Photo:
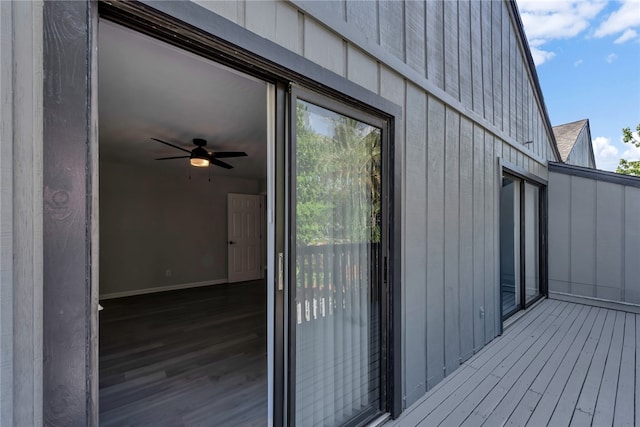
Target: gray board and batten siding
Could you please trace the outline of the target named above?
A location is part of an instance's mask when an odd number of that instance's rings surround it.
[[[408,406],[500,333],[498,281],[498,199],[500,182],[498,158],[547,180],[546,160],[558,160],[553,136],[515,4],[498,1],[324,2],[295,0],[287,2],[197,2],[203,6],[254,33],[284,47],[400,106],[404,113],[396,119],[396,142],[405,156],[396,160],[402,186],[402,279],[403,405]]]
[[[212,12],[237,26],[344,79],[401,107],[394,121],[396,153],[404,153],[394,164],[401,191],[398,209],[401,213],[401,306],[403,406],[409,406],[500,332],[498,281],[498,199],[500,184],[498,157],[546,180],[546,160],[558,160],[551,130],[515,3],[498,1],[324,2],[199,1],[201,17]],[[89,380],[95,374],[97,299],[96,255],[97,172],[95,106],[94,46],[98,7],[89,2],[0,2],[2,71],[0,80],[3,99],[12,99],[7,112],[3,103],[0,160],[2,166],[0,288],[0,422],[5,425],[40,425],[44,411],[49,425],[70,425],[82,420],[95,424],[96,385]],[[50,200],[54,209],[43,213],[43,174],[45,184],[55,185],[61,199]],[[61,228],[69,231],[65,246],[60,248],[46,236]],[[147,2],[149,10],[186,7],[176,4]],[[276,49],[250,52],[258,56],[281,55]],[[57,342],[64,342],[69,355],[59,355]],[[44,148],[55,156],[42,157]],[[57,215],[66,208],[72,215]],[[217,36],[215,27],[206,31]],[[56,163],[56,156],[68,153]]]
[[[550,163],[549,170],[549,297],[597,305],[640,313],[640,195],[640,178],[628,176],[581,167]]]
[[[4,2],[0,3],[0,134],[0,426],[42,425],[43,326],[42,311],[43,286],[42,227],[43,205],[43,73],[43,50],[42,37],[43,27],[42,2]]]

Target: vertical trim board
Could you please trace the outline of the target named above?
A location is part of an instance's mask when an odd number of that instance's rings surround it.
[[[406,2],[390,1],[378,2],[379,13],[378,17],[379,25],[379,38],[381,47],[394,56],[406,63],[405,52],[405,35],[406,31],[405,12]],[[369,9],[375,9],[369,4]]]
[[[460,211],[459,207],[460,199],[460,158],[459,134],[460,128],[460,118],[458,113],[453,110],[447,108],[445,120],[446,125],[444,162],[447,166],[444,176],[444,210],[445,214],[444,223],[444,333],[445,340],[444,345],[445,374],[449,376],[460,364],[460,316],[459,312],[460,300],[460,290],[461,284],[459,276],[460,252]]]
[[[458,2],[458,58],[459,100],[464,105],[472,106],[473,96],[472,77],[471,72],[472,68],[471,63],[471,35],[470,12],[470,3],[466,1]]]
[[[459,226],[459,246],[460,250],[459,267],[460,299],[459,315],[460,319],[460,343],[461,361],[465,361],[474,354],[475,311],[473,294],[474,285],[473,242],[473,210],[474,206],[473,190],[474,186],[473,173],[473,123],[464,117],[460,117],[460,132],[459,147],[460,151],[459,170],[459,213],[460,217]]]
[[[484,253],[484,227],[485,221],[484,216],[485,212],[484,207],[485,188],[484,177],[484,156],[485,152],[484,143],[484,132],[482,128],[474,125],[473,130],[473,284],[473,292],[474,306],[472,312],[474,319],[474,352],[480,349],[485,343],[485,328],[484,326],[486,317],[484,287],[485,276],[484,273],[485,266]]]
[[[483,109],[484,118],[491,123],[495,124],[493,99],[494,95],[493,78],[492,35],[492,27],[491,4],[494,2],[477,2],[481,5],[480,10],[481,46],[482,75]]]
[[[469,3],[470,9],[471,59],[472,102],[472,108],[474,112],[484,118],[484,96],[483,85],[482,50],[481,37],[477,37],[476,31],[481,28],[481,18],[480,14],[481,2],[473,1]]]
[[[458,30],[458,2],[444,1],[443,17],[444,37],[444,80],[446,92],[458,100],[460,99],[460,92],[459,88],[460,84],[459,72]]]
[[[491,20],[492,24],[491,45],[491,58],[493,83],[493,92],[492,97],[493,101],[494,123],[497,128],[502,129],[503,123],[503,93],[502,80],[503,66],[502,29],[502,16],[501,12],[505,6],[502,2],[491,2]]]
[[[444,0],[435,0],[426,2],[426,19],[427,71],[428,79],[440,89],[444,91],[444,42],[443,38],[444,34],[443,29],[443,4]]]
[[[485,328],[485,344],[492,340],[497,334],[494,328],[496,318],[501,318],[500,310],[495,305],[497,287],[497,282],[494,277],[494,267],[497,261],[494,251],[495,237],[494,222],[496,215],[494,208],[494,194],[496,186],[496,172],[499,168],[497,160],[494,154],[494,136],[485,132],[484,139],[484,225],[484,272]]]
[[[425,3],[416,1],[405,2],[405,17],[406,21],[405,38],[405,56],[407,65],[423,76],[426,76],[425,57]]]
[[[426,137],[427,99],[422,90],[411,84],[406,85],[406,128],[405,175],[406,183],[405,188],[404,225],[406,230],[417,230],[413,233],[407,233],[404,242],[404,291],[406,303],[404,313],[406,323],[404,343],[411,343],[411,351],[404,352],[406,374],[405,379],[405,407],[409,406],[427,391],[427,373],[426,368],[427,350],[426,331],[427,281],[425,263],[427,256],[425,235],[417,231],[425,229],[425,219],[427,214],[426,173],[426,158],[427,152]],[[408,122],[418,124],[409,126]]]
[[[372,4],[368,2],[354,2],[346,1],[346,21],[349,25],[358,29],[360,33],[364,36],[366,41],[372,44],[380,45],[380,24],[378,12],[378,7],[372,7]]]
[[[427,284],[427,388],[429,389],[444,378],[444,351],[445,345],[444,326],[444,240],[445,213],[443,207],[445,200],[444,188],[445,184],[444,170],[445,114],[445,106],[439,100],[429,97],[427,107],[427,177],[426,181],[427,189],[427,211],[426,220],[427,238],[426,242],[427,248],[426,266]]]
[[[13,115],[14,84],[13,55],[13,9],[18,4],[13,2],[0,2],[0,97],[3,101],[0,105],[0,285],[0,425],[14,425],[14,350],[13,345],[14,323],[14,258],[13,253],[14,239],[13,220],[14,203],[13,199],[14,177],[13,166],[14,162],[13,143],[14,136]]]
[[[42,254],[43,237],[42,230],[43,196],[42,187],[43,142],[42,138],[43,56],[42,32],[43,28],[42,1],[27,2],[0,2],[0,92],[3,102],[0,108],[0,328],[0,425],[42,425],[42,365],[43,361],[42,276],[43,261]]]

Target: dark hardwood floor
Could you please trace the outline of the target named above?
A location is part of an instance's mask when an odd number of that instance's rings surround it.
[[[266,286],[262,280],[242,283],[220,285],[101,301],[104,310],[100,312],[100,426],[266,426],[267,406],[266,312]]]

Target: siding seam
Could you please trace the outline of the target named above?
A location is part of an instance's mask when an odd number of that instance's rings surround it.
[[[428,167],[429,153],[429,149],[428,145],[429,139],[429,108],[430,98],[426,94],[422,94],[425,100],[425,127],[424,140],[425,148],[424,152],[425,160],[425,169],[424,173],[425,183],[425,212],[428,212],[429,200],[428,175],[427,171]],[[429,347],[428,336],[429,318],[428,313],[425,313],[425,327],[424,331],[425,343],[425,390],[428,391],[430,383],[429,380]],[[428,250],[428,213],[424,219],[425,250],[427,258],[425,261],[425,265],[427,264],[429,255]],[[429,284],[428,279],[428,274],[425,274],[425,312],[428,305],[429,298],[428,291]]]

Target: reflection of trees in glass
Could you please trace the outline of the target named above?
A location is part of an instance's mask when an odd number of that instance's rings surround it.
[[[380,237],[379,217],[380,213],[380,130],[356,120],[312,107],[311,112],[307,103],[299,101],[297,105],[297,147],[296,151],[297,177],[297,238],[300,245],[312,245],[332,243],[378,242]],[[327,112],[322,114],[317,111]]]

